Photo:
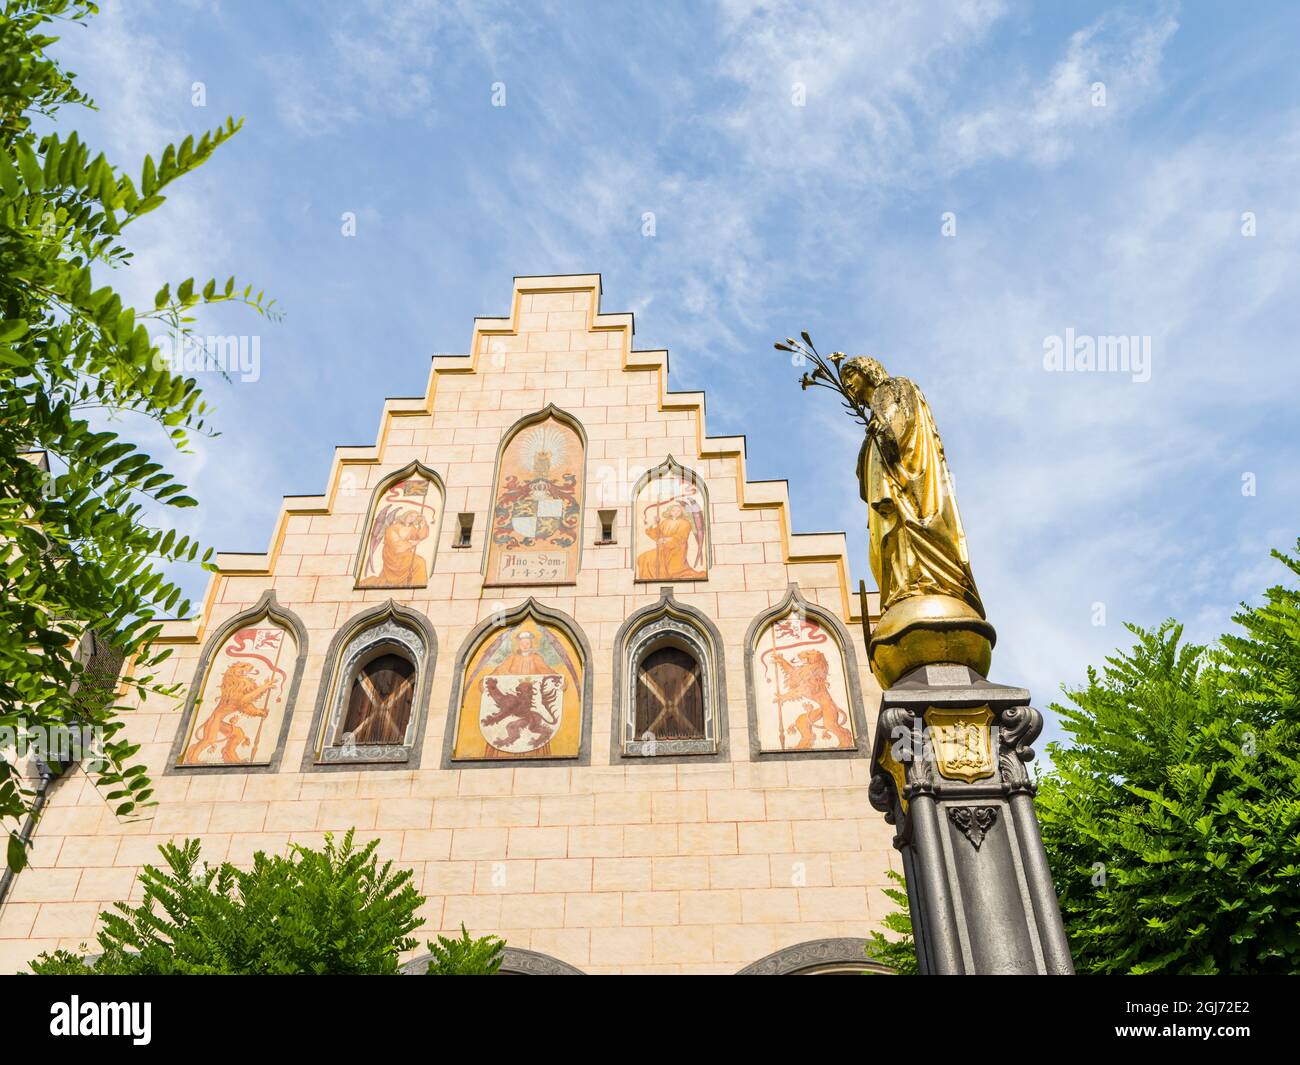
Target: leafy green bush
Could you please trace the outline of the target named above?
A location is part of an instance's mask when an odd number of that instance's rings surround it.
[[[414,914],[424,900],[411,884],[410,870],[393,871],[391,861],[379,866],[375,840],[356,850],[351,829],[339,844],[328,834],[323,851],[295,845],[288,856],[255,855],[252,870],[241,870],[227,862],[214,869],[199,864],[199,840],[161,846],[167,869],[146,866],[141,875],[145,900],[137,907],[116,903],[116,912],[104,912],[98,938],[102,953],[89,966],[91,973],[114,975],[198,975],[283,974],[384,975],[399,972],[399,955],[417,945],[410,935],[421,923]],[[40,956],[30,967],[38,975],[85,974],[87,961],[63,951]]]
[[[1087,687],[1068,692],[1074,707],[1054,707],[1073,743],[1049,745],[1055,769],[1043,779],[1037,805],[1077,970],[1092,973],[1275,974],[1300,972],[1300,763],[1297,759],[1300,722],[1300,590],[1279,585],[1268,590],[1260,607],[1243,607],[1232,619],[1243,628],[1212,649],[1182,643],[1182,628],[1170,621],[1153,632],[1129,626],[1137,641],[1132,650],[1109,658],[1103,671],[1089,670]],[[1300,577],[1300,562],[1276,551],[1272,554]]]
[[[889,966],[898,975],[917,975],[919,970],[916,955],[910,916],[909,901],[905,888],[905,878],[891,869],[887,875],[898,887],[884,889],[884,893],[899,907],[886,916],[882,922],[887,930],[895,934],[891,938],[878,931],[871,932],[866,950],[868,960]]]
[[[498,973],[504,958],[505,941],[495,936],[487,936],[477,939],[471,938],[462,922],[460,939],[438,936],[436,942],[429,942],[428,946],[433,955],[425,975],[494,975]]]
[[[63,110],[95,106],[51,55],[57,26],[94,17],[98,8],[88,0],[6,0],[0,7],[0,545],[0,746],[13,747],[16,738],[88,729],[103,737],[95,757],[82,763],[117,813],[126,815],[151,802],[152,786],[135,756],[139,748],[122,737],[116,683],[93,690],[84,684],[86,665],[76,652],[80,636],[101,633],[134,665],[121,683],[126,695],[177,694],[178,685],[161,685],[154,670],[171,652],[151,648],[162,617],[189,614],[180,586],[167,576],[170,565],[209,559],[192,538],[177,535],[169,508],[195,506],[184,486],[134,442],[160,430],[181,451],[198,435],[211,435],[197,377],[185,375],[154,339],[166,329],[176,342],[193,338],[194,308],[224,302],[243,302],[261,314],[274,313],[262,294],[230,280],[163,284],[150,307],[129,307],[113,289],[113,271],[131,264],[127,227],[162,206],[174,183],[204,163],[241,128],[235,120],[144,159],[135,180],[65,127]],[[0,821],[6,822],[7,864],[14,872],[25,866],[30,838],[21,827],[38,803],[6,749],[0,749]]]

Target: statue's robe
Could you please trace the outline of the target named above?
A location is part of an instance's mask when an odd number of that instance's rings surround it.
[[[934,594],[952,596],[969,604],[983,618],[985,614],[969,563],[964,532],[943,447],[928,405],[918,387],[905,377],[888,378],[874,391],[871,401],[872,418],[856,467],[862,496],[873,512],[870,528],[870,564],[880,590],[882,613],[897,603],[914,596]],[[897,455],[888,455],[884,443],[889,436],[897,443]]]

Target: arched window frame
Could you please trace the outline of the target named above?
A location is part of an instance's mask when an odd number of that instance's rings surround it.
[[[593,660],[591,648],[582,630],[572,618],[560,611],[546,607],[530,596],[518,607],[506,614],[487,618],[474,628],[462,644],[456,659],[445,730],[442,768],[460,770],[565,765],[589,765],[591,760],[591,734],[593,683]],[[466,669],[471,660],[491,634],[516,625],[530,616],[537,623],[553,624],[563,629],[580,655],[583,678],[579,754],[575,757],[544,759],[505,758],[486,760],[454,759],[454,754],[462,704],[462,694]]]
[[[353,570],[354,587],[358,590],[375,590],[376,585],[366,589],[361,589],[362,572],[369,544],[369,539],[375,516],[383,496],[393,485],[416,475],[426,478],[438,493],[438,513],[435,526],[430,532],[434,542],[434,551],[430,561],[430,571],[428,575],[431,581],[441,542],[441,533],[446,506],[446,495],[444,482],[436,472],[418,461],[414,461],[385,477],[373,491],[362,528]]]
[[[854,758],[869,756],[869,741],[856,654],[849,633],[841,621],[826,609],[803,598],[796,583],[791,583],[782,602],[757,616],[748,628],[745,639],[745,674],[749,737],[751,761]],[[761,746],[754,669],[754,663],[757,641],[770,624],[783,618],[794,611],[815,621],[830,634],[841,652],[856,743],[854,748],[838,750],[762,751]]]
[[[615,637],[613,727],[611,731],[611,764],[621,760],[652,759],[662,762],[726,761],[728,757],[727,705],[722,636],[703,613],[676,600],[671,586],[663,586],[660,600],[630,616]],[[644,741],[635,736],[636,686],[639,666],[646,656],[661,647],[675,645],[688,651],[699,662],[705,701],[706,736],[699,740],[688,739]]]
[[[330,646],[303,759],[303,771],[418,768],[437,653],[436,635],[427,618],[390,600],[355,617],[336,634]],[[403,743],[375,745],[342,745],[341,731],[353,683],[361,669],[383,655],[393,653],[409,659],[416,668],[415,693]]]
[[[221,625],[204,646],[184,706],[176,735],[163,774],[180,774],[265,773],[278,771],[296,705],[297,696],[308,654],[308,638],[306,628],[298,616],[278,603],[274,590],[267,590],[253,607],[236,615]],[[276,747],[269,762],[264,764],[212,765],[178,765],[192,726],[197,703],[216,655],[233,633],[268,619],[290,630],[296,642],[297,651]]]
[[[690,579],[682,578],[677,583],[702,583],[707,580],[713,566],[712,515],[707,482],[692,469],[682,465],[670,454],[665,461],[643,473],[634,485],[630,498],[632,502],[629,538],[635,584],[664,584],[667,578],[641,578],[634,575],[637,562],[638,535],[636,511],[637,500],[642,490],[653,480],[673,475],[682,480],[691,482],[699,491],[702,499],[705,523],[705,540],[703,550],[706,577]]]

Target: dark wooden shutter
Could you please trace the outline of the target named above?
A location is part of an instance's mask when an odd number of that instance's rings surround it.
[[[362,669],[353,683],[343,733],[353,733],[353,742],[359,745],[372,744],[398,744],[404,741],[413,703],[415,668],[410,661],[398,655],[388,654],[377,658]]]
[[[677,647],[664,647],[646,656],[639,665],[636,698],[635,739],[643,739],[648,733],[656,739],[705,739],[705,718],[701,669],[693,655]]]

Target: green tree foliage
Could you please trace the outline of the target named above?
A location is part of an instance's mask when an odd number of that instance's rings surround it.
[[[871,931],[866,951],[868,960],[889,966],[897,975],[918,975],[918,967],[909,906],[909,901],[905,888],[905,878],[891,869],[887,875],[898,887],[884,889],[884,894],[896,904],[897,909],[886,916],[882,923],[893,936],[887,936],[879,931]]]
[[[193,506],[182,485],[123,434],[94,428],[105,421],[159,428],[182,450],[195,433],[209,433],[197,381],[179,374],[150,338],[149,326],[183,337],[191,335],[192,311],[199,305],[238,300],[265,314],[272,304],[234,281],[164,285],[148,309],[127,307],[104,277],[131,260],[121,234],[128,225],[162,205],[167,187],[202,164],[240,128],[233,118],[212,132],[165,147],[157,159],[146,157],[135,181],[58,124],[58,113],[68,105],[95,106],[51,56],[50,25],[94,16],[97,6],[84,0],[1,0],[0,5],[0,726],[10,735],[69,726],[102,729],[104,758],[93,767],[103,794],[121,815],[150,800],[151,788],[141,766],[130,764],[137,749],[120,738],[112,685],[76,696],[83,667],[73,652],[77,639],[88,630],[106,635],[136,664],[126,692],[173,691],[156,685],[154,669],[166,655],[149,651],[159,616],[189,613],[178,586],[165,579],[161,566],[197,560],[200,547],[189,538],[147,524],[148,508]],[[33,795],[0,750],[0,819],[19,819],[32,808]],[[9,830],[9,867],[22,868],[26,852],[16,829]],[[50,473],[26,458],[34,451],[48,454]]]
[[[411,870],[393,871],[391,862],[378,864],[376,840],[357,850],[350,830],[339,844],[327,834],[323,851],[295,845],[288,857],[256,854],[250,871],[226,863],[212,869],[201,865],[199,840],[161,846],[166,869],[146,866],[141,875],[145,898],[138,907],[121,903],[101,916],[100,955],[89,965],[92,973],[112,975],[391,975],[399,972],[399,955],[417,945],[411,933],[420,926],[415,912],[424,900],[411,884]],[[62,950],[40,956],[30,967],[40,975],[86,974],[86,960]]]
[[[428,946],[433,956],[424,975],[496,975],[503,963],[505,942],[496,936],[487,936],[477,939],[472,938],[462,923],[460,938],[438,936],[436,942],[429,942]]]
[[[1243,606],[1233,619],[1242,629],[1211,649],[1182,643],[1182,628],[1171,621],[1153,632],[1130,626],[1137,643],[1131,650],[1108,659],[1102,672],[1090,668],[1087,687],[1068,692],[1074,707],[1056,707],[1072,743],[1050,745],[1055,769],[1042,782],[1037,806],[1078,971],[1091,973],[1276,974],[1300,972],[1300,748],[1300,589],[1300,561],[1274,551],[1294,581],[1267,589],[1262,606]]]

